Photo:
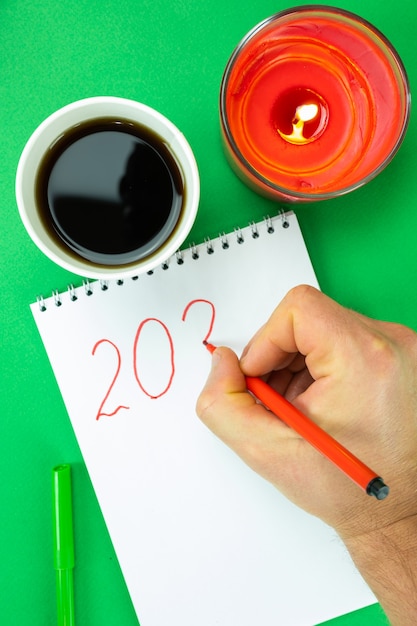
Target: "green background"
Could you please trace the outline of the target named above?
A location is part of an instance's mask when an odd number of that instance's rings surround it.
[[[186,134],[198,161],[202,185],[200,210],[190,238],[197,241],[276,212],[276,205],[247,189],[231,172],[225,162],[220,143],[218,119],[218,92],[223,69],[235,45],[254,24],[289,5],[279,0],[213,0],[209,2],[152,0],[2,0],[0,7],[0,96],[1,156],[0,178],[2,283],[1,288],[1,357],[0,466],[1,486],[0,527],[0,624],[42,626],[56,622],[51,523],[51,467],[69,461],[73,466],[76,549],[76,615],[79,625],[134,626],[137,622],[111,542],[43,347],[28,307],[38,293],[49,295],[53,287],[64,291],[68,283],[80,284],[80,279],[53,264],[32,244],[19,219],[14,198],[14,176],[20,152],[35,127],[53,111],[72,101],[94,95],[117,95],[142,101],[165,114]],[[417,175],[417,128],[413,115],[402,148],[388,168],[364,188],[336,200],[295,209],[322,289],[340,302],[371,316],[401,322],[417,329]],[[376,25],[394,44],[406,65],[413,93],[417,78],[417,59],[414,48],[417,8],[414,0],[397,0],[395,5],[377,0],[354,0],[333,4],[354,11]],[[333,621],[334,626],[386,625],[381,609],[376,605]]]

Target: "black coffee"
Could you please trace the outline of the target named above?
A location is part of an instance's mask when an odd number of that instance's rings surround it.
[[[37,178],[37,202],[43,223],[53,237],[70,248],[74,253],[96,264],[107,265],[129,264],[152,253],[171,235],[179,219],[183,203],[184,189],[181,172],[175,158],[161,138],[145,128],[125,120],[104,118],[89,121],[71,129],[53,144],[40,166]]]

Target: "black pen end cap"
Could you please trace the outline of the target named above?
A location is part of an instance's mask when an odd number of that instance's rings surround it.
[[[389,488],[380,477],[376,477],[370,481],[368,485],[366,490],[367,494],[376,497],[377,500],[383,500],[388,496],[389,492]]]

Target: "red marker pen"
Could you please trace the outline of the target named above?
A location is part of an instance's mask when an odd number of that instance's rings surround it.
[[[379,501],[383,499],[389,494],[389,488],[379,476],[315,423],[307,417],[287,400],[260,378],[246,376],[247,389],[265,406],[333,463],[369,495],[375,496]],[[204,342],[208,350],[213,353],[217,346]]]

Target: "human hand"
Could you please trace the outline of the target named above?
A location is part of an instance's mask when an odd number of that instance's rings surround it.
[[[213,355],[213,369],[198,402],[197,411],[203,421],[253,468],[297,504],[332,525],[344,539],[394,523],[404,515],[417,512],[415,481],[417,474],[417,339],[415,333],[402,326],[372,320],[342,307],[311,287],[298,287],[290,292],[245,349],[241,361],[228,349],[218,348]],[[246,390],[244,375],[265,376],[269,383],[309,417],[384,478],[391,488],[389,497],[380,503],[365,495],[325,458],[256,401]]]
[[[203,422],[257,472],[273,484],[295,503],[335,528],[345,543],[354,561],[384,608],[392,626],[414,626],[417,607],[417,335],[407,327],[373,320],[342,307],[312,287],[301,286],[291,290],[244,350],[240,362],[232,350],[220,347],[214,351],[211,373],[197,403],[197,412]],[[245,376],[260,376],[360,459],[384,478],[391,489],[386,500],[377,501],[364,493],[327,459],[254,399],[246,390]]]

